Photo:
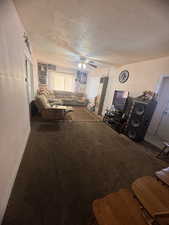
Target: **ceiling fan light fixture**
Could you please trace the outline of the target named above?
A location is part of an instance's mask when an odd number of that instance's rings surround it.
[[[79,69],[81,69],[85,70],[86,68],[86,64],[84,63],[79,63],[78,66]]]
[[[82,65],[83,69],[86,69],[86,64],[84,64]]]
[[[79,69],[83,68],[82,67],[82,63],[79,63],[78,66]]]

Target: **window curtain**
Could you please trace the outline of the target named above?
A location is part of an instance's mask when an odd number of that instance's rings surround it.
[[[49,71],[48,76],[48,89],[51,90],[68,91],[73,92],[74,90],[74,76],[73,74],[59,73],[53,71]]]

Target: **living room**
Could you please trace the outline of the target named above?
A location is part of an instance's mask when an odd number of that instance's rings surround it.
[[[169,100],[168,92],[169,82],[169,32],[167,28],[169,19],[168,11],[169,5],[167,1],[150,0],[137,1],[129,0],[125,2],[114,0],[104,3],[100,0],[82,2],[73,0],[49,0],[28,1],[18,0],[1,0],[0,5],[0,98],[1,102],[0,153],[0,223],[4,225],[10,224],[14,225],[43,224],[56,223],[60,225],[121,225],[125,223],[129,225],[140,224],[168,224],[169,174],[168,165],[169,135],[169,108],[168,104]]]

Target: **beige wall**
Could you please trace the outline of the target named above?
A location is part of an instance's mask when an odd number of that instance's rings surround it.
[[[106,108],[111,106],[115,89],[120,90],[126,90],[130,92],[130,96],[135,97],[141,95],[143,91],[147,90],[158,91],[158,90],[162,77],[166,75],[169,75],[169,57],[164,57],[166,58],[160,58],[155,60],[151,60],[137,63],[126,65],[122,67],[118,68],[115,68],[107,69],[107,71],[109,75],[109,82],[108,89],[106,94],[106,98],[104,104],[103,113],[103,115]],[[155,111],[154,115],[147,133],[151,133],[153,136],[153,132],[157,129],[156,128],[160,119],[160,115]],[[122,85],[118,80],[119,73],[123,70],[128,70],[130,75],[128,81]],[[102,72],[97,71],[98,74]]]
[[[33,63],[33,76],[34,88],[33,86],[34,90],[34,92],[35,96],[39,87],[38,73],[37,60],[34,56],[32,61]]]
[[[95,92],[97,97],[97,92],[99,89],[100,78],[103,77],[108,76],[109,78],[106,94],[102,113],[104,114],[106,108],[110,106],[111,104],[112,98],[113,94],[112,96],[113,84],[113,75],[116,70],[114,70],[116,69],[112,67],[108,69],[106,68],[99,68],[91,71],[88,76],[89,76],[88,83],[89,81],[88,86],[92,86],[92,89],[96,89],[97,91]],[[92,77],[96,79],[98,81],[94,82],[96,83],[90,84]],[[91,80],[90,78],[91,76]],[[88,97],[90,97],[89,95]],[[88,96],[88,93],[87,94]]]
[[[100,81],[100,77],[95,76],[91,76],[89,73],[88,75],[86,88],[86,92],[87,98],[91,101],[89,102],[94,102],[94,100],[98,93],[99,85]]]
[[[141,95],[143,91],[148,90],[156,91],[157,93],[163,76],[165,76],[169,75],[169,57],[163,57],[165,58],[160,58],[153,60],[145,61],[137,63],[135,63],[127,65],[117,68],[113,67],[105,69],[98,69],[93,72],[97,76],[102,76],[108,74],[109,78],[109,81],[103,109],[103,114],[104,116],[105,109],[110,107],[112,103],[114,92],[114,90],[125,90],[130,92],[130,96],[135,97]],[[161,114],[156,110],[154,114],[150,125],[147,134],[151,136],[154,135],[156,129],[159,123],[161,116]],[[121,71],[123,71],[124,70],[128,70],[130,75],[128,80],[127,82],[123,84],[119,82],[118,78]]]
[[[109,94],[110,95],[109,100],[104,104],[109,105],[110,105],[112,101],[115,88],[116,89],[121,90],[125,90],[129,91],[131,96],[135,97],[141,94],[143,91],[148,90],[156,91],[157,88],[159,83],[162,76],[165,75],[169,74],[169,57],[164,57],[166,58],[161,58],[154,60],[146,61],[132,64],[126,65],[117,69],[113,68],[109,70],[110,72],[109,74],[111,78],[111,87],[112,87]],[[122,85],[118,80],[119,73],[123,70],[128,70],[130,74],[128,81]]]
[[[16,12],[15,8],[13,4],[12,0],[1,0],[0,3],[0,222],[1,222],[13,184],[25,147],[28,137],[30,131],[29,114],[27,98],[26,94],[25,81],[25,64],[24,60],[27,53],[24,42],[23,37],[24,30]]]

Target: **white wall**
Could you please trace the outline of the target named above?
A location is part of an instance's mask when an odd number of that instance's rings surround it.
[[[109,95],[109,97],[105,102],[105,107],[110,106],[112,102],[114,93],[114,90],[126,90],[130,92],[130,96],[134,97],[138,96],[143,93],[142,92],[146,90],[150,90],[154,91],[158,90],[159,83],[162,76],[165,75],[169,74],[169,57],[164,57],[166,58],[161,58],[153,60],[145,61],[137,63],[126,65],[118,68],[112,67],[111,69],[107,69],[107,71],[109,75],[110,81],[107,95]],[[121,71],[123,71],[124,70],[128,70],[130,74],[129,78],[127,82],[123,84],[119,82],[118,78]]]
[[[38,84],[39,86],[38,81],[39,83],[38,78],[37,61],[35,57],[32,52],[31,56],[27,57],[28,60],[27,65],[28,75],[27,79],[28,77],[28,81],[29,89],[28,87],[29,97],[29,102],[30,102],[35,99],[36,93],[37,95],[38,86]],[[31,64],[33,67],[33,75],[31,72]],[[26,56],[28,56],[29,53],[27,52]]]
[[[100,68],[93,70],[88,74],[88,78],[86,92],[88,98],[92,101],[98,94],[100,79],[102,77],[108,76],[109,78],[106,94],[103,107],[102,114],[103,116],[107,107],[111,106],[113,96],[112,91],[113,93],[113,76],[116,70],[115,71],[115,67],[110,67],[112,68]]]
[[[102,115],[104,115],[105,109],[111,105],[112,99],[113,81],[113,77],[115,69],[115,67],[111,67],[113,68],[99,68],[95,70],[94,70],[90,73],[88,75],[87,92],[87,96],[90,98],[95,97],[97,96],[99,87],[100,79],[102,77],[108,76],[109,78],[106,94],[103,107]]]
[[[38,72],[37,63],[37,58],[36,60],[35,56],[32,56],[33,70],[33,83],[34,95],[36,96],[38,88],[39,88]]]
[[[23,27],[19,19],[14,6],[12,0],[1,0],[0,3],[0,73],[0,221],[1,223],[6,207],[7,203],[13,184],[25,147],[28,137],[30,131],[29,114],[27,98],[26,94],[25,81],[25,57],[26,51],[23,37],[24,31]]]
[[[110,108],[111,104],[112,106],[113,94],[114,83],[113,81],[115,72],[115,68],[113,66],[111,69],[107,69],[107,71],[105,71],[105,75],[106,73],[108,77],[109,77],[107,89],[105,98],[102,112],[102,115],[104,115],[106,108]]]
[[[113,86],[113,90],[118,89],[123,90],[127,90],[129,91],[131,96],[134,97],[138,96],[138,95],[142,94],[143,91],[147,90],[158,91],[158,88],[161,80],[161,76],[169,74],[169,57],[164,57],[166,58],[161,58],[153,60],[137,63],[132,64],[124,66],[118,69],[117,70],[115,74],[114,72]],[[129,70],[130,75],[129,80],[124,84],[119,83],[118,78],[119,73],[125,69]],[[155,127],[153,127],[153,120],[151,124],[151,130],[155,129]]]
[[[130,92],[130,96],[135,97],[141,95],[143,91],[147,90],[158,91],[159,86],[161,79],[163,75],[169,75],[169,57],[165,57],[163,58],[162,58],[131,64],[123,66],[119,68],[115,68],[107,69],[107,71],[109,75],[109,83],[104,104],[104,107],[103,114],[106,107],[110,107],[112,103],[114,92],[114,90],[125,90]],[[120,83],[118,79],[119,75],[122,70],[128,70],[130,75],[128,80],[125,84]],[[153,134],[155,130],[158,123],[157,122],[157,118],[160,119],[156,112],[155,112],[149,128],[148,132]],[[99,71],[96,72],[99,73]]]
[[[93,76],[93,75],[89,73],[88,75],[86,89],[86,94],[88,99],[92,102],[93,102],[95,97],[97,96],[98,92],[99,85],[100,81],[100,77],[98,76]]]

